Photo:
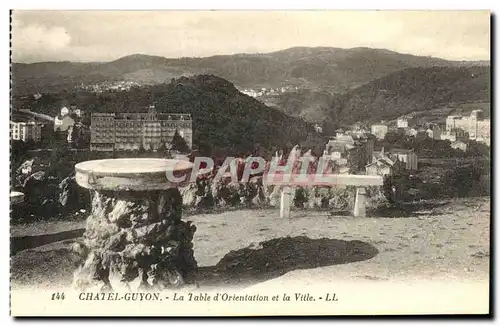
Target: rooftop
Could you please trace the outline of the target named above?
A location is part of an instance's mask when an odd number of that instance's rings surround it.
[[[108,113],[101,113],[97,112],[90,115],[93,117],[114,117],[117,119],[124,119],[143,120],[147,119],[152,114],[147,112],[130,112]],[[153,115],[159,120],[192,120],[191,114],[187,113],[158,113]]]
[[[389,152],[393,154],[402,154],[413,153],[414,151],[410,149],[406,149],[394,148],[395,149],[391,149]]]

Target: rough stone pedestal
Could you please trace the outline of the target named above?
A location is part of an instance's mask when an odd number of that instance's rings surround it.
[[[354,209],[353,215],[356,217],[366,217],[366,192],[365,188],[359,186],[356,190],[356,195]]]
[[[179,286],[193,281],[197,265],[194,257],[192,240],[196,227],[189,222],[182,221],[182,197],[176,184],[167,179],[166,169],[174,170],[174,175],[178,176],[191,174],[192,164],[185,161],[154,159],[113,159],[83,162],[75,166],[77,183],[81,186],[90,189],[92,193],[92,210],[87,222],[83,243],[74,246],[82,254],[83,262],[74,275],[74,286],[81,291],[107,291],[123,289],[130,291],[155,289],[160,290],[167,287]]]

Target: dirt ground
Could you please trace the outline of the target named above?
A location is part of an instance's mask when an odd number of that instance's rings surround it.
[[[294,211],[290,219],[279,219],[279,209],[259,210],[237,210],[216,214],[201,214],[184,217],[197,225],[194,242],[196,259],[199,265],[199,283],[201,287],[229,285],[242,286],[256,285],[265,281],[292,278],[296,281],[325,280],[332,278],[354,280],[446,279],[487,281],[489,277],[490,231],[490,197],[481,197],[443,201],[419,206],[398,217],[391,214],[361,218],[342,216],[331,216],[328,212]],[[28,225],[16,225],[11,227],[11,284],[13,289],[34,286],[41,288],[70,286],[77,259],[69,248],[85,227],[85,221],[75,222],[39,222]],[[49,233],[59,235],[52,238],[45,236]]]

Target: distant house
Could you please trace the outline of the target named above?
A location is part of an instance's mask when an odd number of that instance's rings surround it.
[[[362,139],[367,138],[367,134],[366,130],[362,129],[357,129],[359,130],[349,130],[345,132],[345,134],[350,136],[356,139]]]
[[[416,124],[416,120],[414,117],[410,116],[405,116],[398,118],[396,124],[397,128],[406,128],[414,126]]]
[[[418,133],[418,130],[414,128],[405,128],[404,130],[404,134],[407,136],[411,136],[416,137]]]
[[[341,143],[335,142],[330,141],[327,145],[325,150],[328,155],[332,155],[333,153],[340,153],[341,156],[345,155],[346,151],[346,149],[345,144]],[[333,154],[335,155],[337,155],[337,154]]]
[[[338,151],[333,151],[328,154],[329,159],[334,161],[337,160],[341,159],[342,157],[342,153]]]
[[[442,133],[441,129],[440,129],[436,127],[432,127],[434,128],[429,128],[426,130],[427,136],[428,138],[436,140],[440,140],[441,139],[441,135]]]
[[[37,123],[32,121],[33,122],[16,122],[10,121],[10,138],[14,140],[20,140],[24,142],[31,140],[38,143],[41,139],[42,129],[42,124]]]
[[[401,162],[397,160],[397,157],[392,157],[385,152],[383,147],[381,151],[373,152],[373,157],[371,163],[365,166],[365,170],[367,175],[382,175],[380,176],[389,175],[393,175],[398,174],[402,167]]]
[[[390,156],[394,157],[395,158],[404,164],[405,169],[408,170],[413,171],[418,169],[418,157],[416,153],[412,150],[404,149],[392,149],[390,152]]]
[[[378,175],[383,176],[388,175],[392,175],[396,174],[398,167],[397,162],[392,160],[386,156],[377,157],[373,162],[365,166],[366,175]]]
[[[338,135],[332,139],[331,138],[328,144],[332,144],[336,143],[341,144],[354,144],[354,140],[352,136],[340,134],[341,135]]]
[[[351,145],[351,147],[354,143],[353,137],[349,136],[338,136],[328,142],[325,149],[328,154],[330,154],[334,152],[339,152],[342,154],[340,155],[345,155],[347,150],[347,145]]]
[[[462,150],[464,153],[467,149],[467,144],[465,142],[461,141],[456,141],[450,144],[451,148],[456,149]]]
[[[323,155],[333,161],[337,161],[341,158],[345,158],[348,160],[350,168],[354,169],[354,171],[363,171],[366,164],[372,162],[373,144],[373,139],[369,139],[368,137],[364,137],[354,140],[352,136],[346,135],[339,135],[328,142]]]
[[[492,145],[491,144],[491,138],[487,138],[479,137],[475,139],[478,142],[483,143],[488,146]]]
[[[453,129],[445,132],[441,134],[441,139],[444,140],[448,140],[452,142],[461,141],[467,141],[469,138],[469,134],[465,131],[461,129],[455,128]]]
[[[409,125],[408,122],[407,118],[403,117],[402,118],[398,118],[397,121],[397,128],[408,128]]]
[[[485,118],[482,110],[473,110],[469,116],[462,116],[452,115],[447,117],[446,122],[446,131],[452,131],[456,129],[460,129],[467,133],[470,139],[483,138],[490,138],[491,134],[491,123],[490,119]]]
[[[340,174],[349,174],[350,172],[350,171],[349,167],[345,166],[341,166],[343,167],[339,167],[338,172]]]
[[[386,133],[387,135],[388,130],[388,126],[383,124],[377,124],[371,126],[371,133],[376,136],[376,138],[380,140],[385,138]]]

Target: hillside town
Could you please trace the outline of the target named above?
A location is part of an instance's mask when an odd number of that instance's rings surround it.
[[[299,86],[293,86],[287,85],[289,86],[284,86],[276,88],[268,87],[269,88],[263,87],[261,88],[251,89],[246,88],[239,90],[244,94],[255,98],[259,98],[265,96],[269,96],[282,94],[299,90]]]
[[[137,82],[129,80],[124,80],[122,81],[107,81],[99,83],[91,84],[86,84],[82,83],[74,88],[77,91],[86,91],[100,93],[107,91],[114,91],[118,92],[129,91],[131,88],[140,86],[141,84]]]
[[[94,151],[129,151],[142,149],[156,151],[161,148],[171,149],[174,134],[185,140],[188,149],[193,148],[193,121],[190,114],[158,113],[153,105],[149,106],[146,113],[106,113],[90,112],[72,105],[61,109],[51,122],[43,121],[33,116],[24,121],[10,120],[10,136],[12,140],[40,144],[44,137],[50,137],[54,134],[63,139],[72,147]],[[326,135],[322,156],[335,163],[338,173],[360,173],[386,175],[395,173],[400,167],[410,171],[418,170],[418,156],[414,149],[389,148],[374,150],[375,142],[383,142],[389,132],[402,137],[406,136],[415,139],[442,140],[448,142],[451,149],[466,152],[470,142],[473,141],[490,146],[491,132],[490,119],[484,119],[482,110],[473,110],[469,116],[449,115],[444,124],[429,123],[421,124],[413,116],[405,116],[397,118],[395,126],[382,122],[368,126],[358,123],[330,132],[331,136]],[[316,132],[320,134],[329,134],[317,125]],[[47,128],[53,123],[53,130],[47,132]],[[84,121],[90,121],[90,125],[86,125]],[[78,144],[88,144],[86,148]],[[85,119],[89,114],[91,119]]]
[[[474,157],[485,154],[490,144],[490,120],[483,118],[481,110],[474,110],[467,116],[450,115],[446,118],[445,123],[421,123],[413,116],[402,116],[391,122],[382,121],[371,125],[360,122],[327,132],[317,124],[314,129],[319,138],[319,144],[296,144],[293,148],[278,148],[275,155],[286,159],[293,150],[326,161],[329,173],[348,176],[353,175],[380,176],[390,181],[392,193],[387,195],[390,200],[407,200],[429,196],[444,182],[443,173],[459,167],[451,165],[448,169],[437,168],[441,162],[454,157],[467,161],[467,157]],[[61,108],[58,114],[49,121],[47,116],[40,117],[24,109],[24,121],[10,121],[11,140],[26,144],[25,149],[59,151],[65,147],[80,152],[80,159],[115,157],[176,157],[193,162],[197,156],[201,156],[200,149],[193,141],[193,131],[196,117],[186,113],[159,113],[153,104],[143,108],[137,108],[135,112],[92,112],[72,104]],[[485,191],[489,190],[490,173],[480,167],[472,167],[478,174],[475,186]],[[23,163],[16,178],[27,179],[38,169],[29,160]],[[214,172],[220,168],[226,154],[219,152],[215,156]],[[17,190],[29,193],[26,181],[22,181],[25,186]],[[473,164],[482,164],[480,159]],[[465,188],[457,191],[469,191]]]

